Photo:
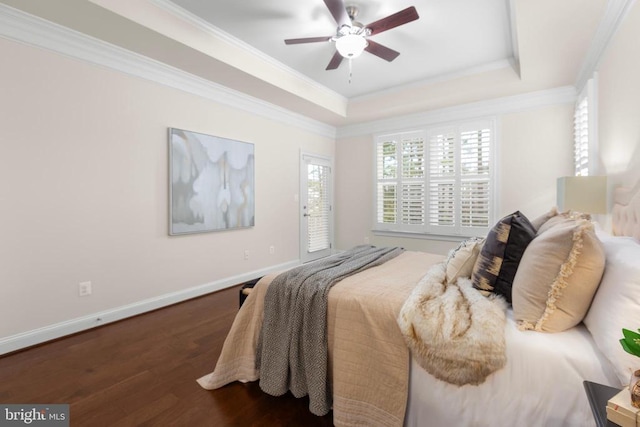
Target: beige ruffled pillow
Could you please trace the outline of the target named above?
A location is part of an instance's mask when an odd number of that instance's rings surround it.
[[[549,332],[559,332],[570,328],[580,323],[585,316],[600,282],[605,267],[605,255],[601,244],[595,234],[593,224],[585,218],[558,215],[545,222],[538,235],[528,246],[522,258],[513,282],[512,299],[514,316],[522,329]]]
[[[541,234],[559,224],[567,222],[567,220],[577,220],[581,219],[586,220],[591,220],[591,216],[592,215],[572,210],[568,210],[551,216],[545,221],[537,228],[537,235]]]
[[[464,241],[455,249],[451,252],[446,262],[446,279],[447,283],[453,283],[460,277],[470,278],[474,265],[484,243],[484,239],[470,239],[465,241]]]

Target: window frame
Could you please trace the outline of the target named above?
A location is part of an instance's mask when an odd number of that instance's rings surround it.
[[[462,237],[485,236],[495,222],[498,203],[499,190],[496,171],[498,146],[497,120],[495,116],[444,123],[407,130],[380,133],[373,136],[373,176],[373,232],[378,235],[402,237],[425,238],[436,240],[458,240]],[[378,150],[381,143],[395,139],[399,143],[402,137],[410,137],[416,135],[422,136],[424,147],[424,190],[422,199],[424,203],[423,222],[419,225],[399,223],[400,208],[397,206],[401,203],[396,191],[396,223],[379,223],[379,185],[387,181],[378,177]],[[464,131],[489,129],[489,145],[488,164],[489,170],[487,176],[489,198],[487,202],[488,215],[486,227],[461,226],[462,210],[460,194],[463,180],[461,173],[461,137]],[[454,194],[453,198],[455,205],[454,212],[455,226],[433,225],[429,223],[429,193],[429,186],[433,181],[433,176],[429,176],[431,155],[430,150],[430,137],[452,131],[454,135],[455,152],[454,165]],[[400,152],[396,147],[398,173],[401,173],[400,168],[401,161]],[[397,177],[395,180],[398,192],[401,187],[403,178]],[[394,179],[388,181],[393,183]]]

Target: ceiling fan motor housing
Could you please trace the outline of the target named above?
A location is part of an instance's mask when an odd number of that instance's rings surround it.
[[[353,5],[348,5],[344,7],[351,21],[354,21],[358,14],[359,10],[357,6]]]

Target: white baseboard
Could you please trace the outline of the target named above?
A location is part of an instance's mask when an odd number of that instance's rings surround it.
[[[243,282],[274,272],[283,270],[300,265],[300,261],[296,260],[270,267],[230,277],[179,291],[173,292],[115,308],[99,312],[6,337],[0,339],[0,355],[8,353],[96,327],[154,310],[237,285]]]

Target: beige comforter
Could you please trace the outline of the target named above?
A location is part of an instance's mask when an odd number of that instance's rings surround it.
[[[329,294],[328,315],[329,368],[333,392],[333,417],[335,426],[399,426],[403,424],[408,388],[410,357],[396,320],[404,301],[431,265],[443,260],[444,256],[419,252],[406,252],[380,266],[374,267],[345,279],[333,286]],[[238,314],[227,337],[214,372],[199,379],[199,384],[206,389],[216,389],[234,381],[255,381],[260,377],[255,368],[255,351],[262,323],[264,294],[275,274],[265,277],[258,283]]]

